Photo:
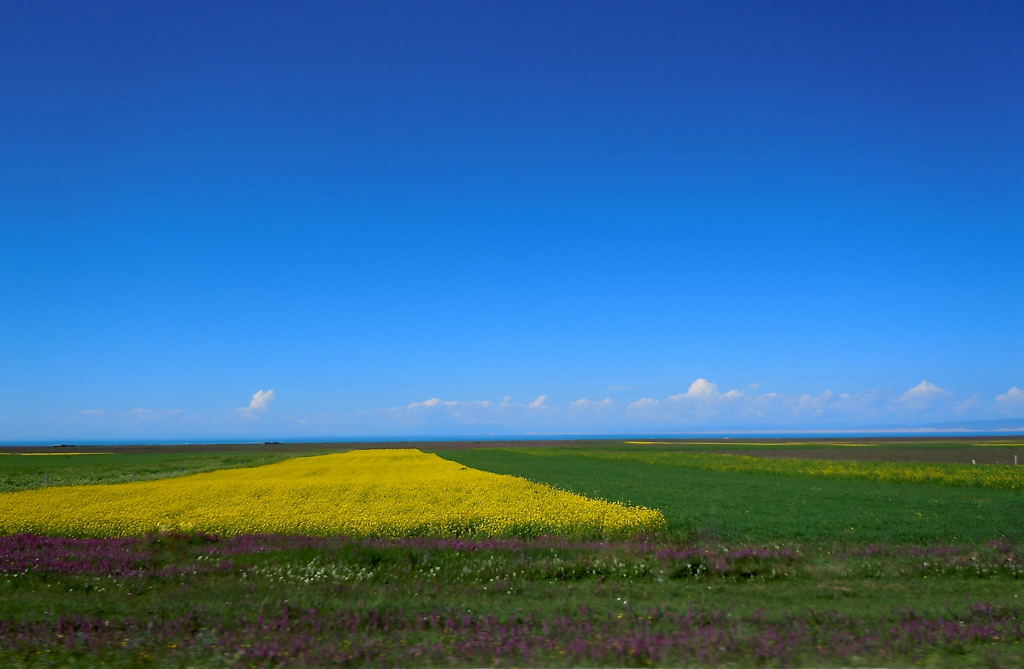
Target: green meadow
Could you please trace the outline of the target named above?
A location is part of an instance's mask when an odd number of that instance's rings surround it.
[[[730,541],[814,540],[899,543],[980,542],[1000,538],[1024,541],[1024,495],[1021,491],[967,486],[808,477],[800,468],[804,461],[762,460],[775,471],[713,471],[704,466],[707,459],[681,451],[653,451],[641,449],[481,448],[437,451],[442,455],[471,467],[523,477],[585,495],[660,509],[666,517],[672,539],[718,539]],[[792,463],[792,475],[786,474],[786,462]],[[890,468],[914,467],[893,462]]]
[[[294,455],[267,452],[191,453],[183,452],[123,453],[115,452],[101,453],[26,455],[10,451],[0,456],[0,493],[53,486],[126,483],[136,481],[160,479],[230,468],[258,466],[281,461]]]

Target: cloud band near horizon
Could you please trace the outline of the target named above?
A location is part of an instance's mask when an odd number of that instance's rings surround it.
[[[310,434],[325,435],[413,435],[475,433],[620,433],[755,430],[845,429],[922,426],[965,421],[1019,419],[1024,430],[1024,390],[1017,384],[994,396],[955,393],[925,379],[901,392],[876,390],[860,393],[837,392],[830,389],[815,393],[790,394],[759,391],[759,384],[751,384],[745,389],[721,390],[717,384],[701,376],[690,383],[685,392],[659,397],[648,396],[625,400],[608,397],[557,399],[545,393],[518,401],[507,395],[496,401],[491,399],[459,400],[434,397],[397,406],[313,414],[284,414],[271,408],[278,392],[274,389],[256,390],[245,407],[203,412],[164,408],[111,409],[91,407],[52,421],[60,433],[86,438],[125,435],[164,439],[193,435],[273,433],[278,436]]]

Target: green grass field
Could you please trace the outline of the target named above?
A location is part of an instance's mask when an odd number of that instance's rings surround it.
[[[51,486],[128,483],[127,482],[167,478],[223,469],[271,464],[294,456],[290,454],[278,454],[265,452],[195,453],[113,453],[108,454],[0,455],[0,493]]]
[[[594,497],[660,509],[667,519],[672,537],[683,540],[696,538],[741,541],[821,540],[848,542],[928,543],[972,543],[1001,538],[1024,541],[1024,496],[1020,491],[942,485],[840,480],[758,473],[712,471],[623,459],[612,460],[588,457],[588,450],[480,449],[438,451],[441,455],[472,467],[519,476]]]

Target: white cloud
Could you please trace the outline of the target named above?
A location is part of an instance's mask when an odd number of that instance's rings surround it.
[[[662,404],[659,400],[651,398],[642,398],[629,404],[626,410],[637,411],[642,411],[651,409],[657,407]]]
[[[436,397],[421,401],[416,401],[400,406],[374,410],[388,412],[394,414],[411,413],[423,413],[427,410],[433,410],[437,411],[446,410],[456,413],[469,410],[492,409],[496,411],[504,411],[512,409],[519,409],[544,406],[547,396],[542,396],[529,405],[512,403],[510,397],[506,395],[501,402],[495,402],[487,399],[463,401],[441,399]]]
[[[250,411],[259,411],[266,410],[270,403],[275,398],[275,391],[271,389],[267,390],[258,390],[252,395],[250,403],[246,409]]]
[[[432,398],[427,400],[419,402],[413,402],[407,405],[406,408],[415,410],[418,409],[427,409],[439,407],[452,407],[457,406],[460,402],[452,401],[448,401],[437,398]]]
[[[716,384],[710,382],[704,378],[697,378],[690,386],[687,392],[687,396],[698,397],[706,397],[718,395],[718,389]]]
[[[532,402],[528,404],[528,407],[532,409],[542,409],[547,407],[548,395],[540,395]]]
[[[959,413],[963,413],[972,411],[982,406],[982,401],[979,395],[976,392],[957,404],[954,410]]]
[[[383,425],[400,426],[407,430],[449,430],[464,426],[489,429],[506,429],[510,426],[519,426],[510,429],[522,429],[528,425],[535,429],[548,423],[550,418],[558,419],[567,415],[568,407],[559,407],[553,414],[546,395],[539,396],[531,403],[513,402],[511,396],[505,395],[500,402],[487,399],[462,401],[445,399],[437,397],[393,407],[355,412],[360,420],[369,427],[379,427]]]
[[[742,400],[749,400],[748,396],[735,388],[721,394],[716,384],[703,377],[693,381],[686,392],[670,396],[662,400],[651,398],[643,398],[629,404],[626,408],[627,412],[642,413],[647,416],[656,417],[666,420],[701,419],[710,418],[726,412],[734,412],[743,404]]]
[[[860,426],[910,424],[914,421],[957,420],[983,418],[997,409],[990,404],[979,403],[976,398],[956,395],[927,381],[901,392],[876,390],[858,393],[844,393],[831,390],[798,394],[733,389],[723,392],[709,379],[701,377],[691,383],[686,392],[666,397],[644,397],[632,401],[582,397],[571,402],[553,403],[546,394],[527,402],[515,402],[507,395],[499,401],[484,400],[458,401],[434,398],[385,409],[377,409],[363,414],[410,430],[424,428],[449,430],[461,426],[473,426],[499,430],[556,432],[570,429],[599,430],[631,430],[644,429],[669,431],[726,429],[735,425],[779,429],[786,427],[820,427],[853,428]],[[998,408],[1024,407],[1024,391],[1015,386],[997,399]]]
[[[614,404],[611,398],[606,398],[599,401],[586,398],[581,398],[570,403],[570,406],[578,409],[599,408],[610,407]]]
[[[719,395],[717,385],[704,378],[699,378],[690,384],[688,391],[685,393],[672,396],[668,399],[676,400],[691,398],[713,398]]]
[[[817,421],[823,420],[860,422],[881,417],[883,410],[880,398],[871,393],[859,395],[838,394],[829,389],[817,394],[789,395],[775,392],[757,393],[734,389],[721,393],[716,385],[703,377],[694,381],[687,392],[662,399],[644,398],[628,404],[625,409],[625,416],[632,416],[633,420],[656,421],[663,425],[674,424],[678,427],[687,426],[743,424],[798,424],[811,419]]]
[[[831,390],[827,390],[816,396],[809,394],[804,394],[799,397],[797,403],[796,412],[809,413],[816,415],[822,414],[828,406],[834,395]]]
[[[918,400],[922,398],[929,398],[944,394],[947,392],[939,387],[923,379],[920,383],[904,392],[900,398],[901,401],[906,402]]]
[[[1004,409],[1014,409],[1019,407],[1024,408],[1024,391],[1016,386],[1012,386],[1006,393],[996,396],[996,403],[999,408]]]

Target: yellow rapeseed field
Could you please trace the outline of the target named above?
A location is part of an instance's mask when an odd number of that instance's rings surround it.
[[[533,536],[547,533],[580,536],[622,536],[659,529],[666,524],[660,511],[592,499],[513,477],[476,470],[415,449],[381,449],[293,459],[259,467],[215,471],[176,478],[122,484],[55,487],[0,494],[0,534],[28,532],[55,535],[92,536],[126,536],[155,531],[199,531],[219,534],[274,533],[397,537],[419,535],[452,536]]]
[[[799,477],[873,481],[903,483],[921,483],[1015,490],[1024,489],[1024,467],[993,464],[978,465],[945,463],[883,462],[838,461],[794,458],[774,458],[729,454],[671,451],[641,452],[603,452],[589,451],[578,454],[585,458],[632,461],[710,471],[763,473]],[[539,449],[519,449],[520,453],[542,455],[555,453]]]

